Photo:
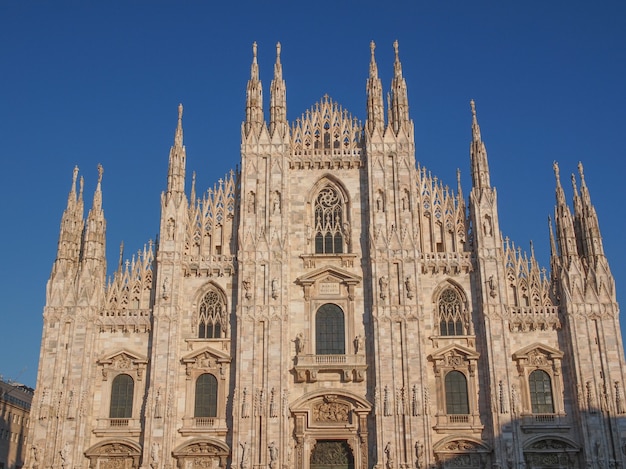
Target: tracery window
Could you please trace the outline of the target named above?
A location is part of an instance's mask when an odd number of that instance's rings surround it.
[[[316,354],[319,355],[345,354],[345,335],[344,314],[340,307],[334,304],[327,303],[321,306],[316,313]]]
[[[215,376],[209,373],[205,373],[200,375],[196,381],[195,396],[195,400],[194,417],[217,417],[217,388],[218,384]]]
[[[343,253],[344,239],[344,209],[342,199],[340,195],[336,189],[330,186],[325,186],[318,194],[315,200],[314,216],[315,220],[315,254],[336,254]]]
[[[438,301],[438,308],[439,330],[441,336],[454,336],[467,335],[468,333],[464,318],[464,310],[463,303],[459,294],[454,288],[446,288],[441,294]]]
[[[205,294],[201,301],[199,309],[198,328],[198,338],[220,338],[224,336],[226,325],[226,306],[221,296],[217,292],[212,290]]]
[[[446,405],[446,414],[469,414],[469,404],[468,397],[467,380],[464,374],[458,371],[451,371],[446,374],[445,381]]]
[[[532,414],[539,414],[554,413],[554,406],[552,396],[551,380],[549,374],[542,370],[535,370],[530,373],[528,380],[529,382],[529,390],[531,405]]]
[[[132,418],[132,413],[134,389],[134,380],[127,374],[119,374],[113,379],[111,389],[111,397],[109,418]]]

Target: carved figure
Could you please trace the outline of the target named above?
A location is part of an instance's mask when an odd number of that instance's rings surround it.
[[[247,278],[242,281],[242,285],[244,289],[244,295],[246,299],[250,299],[251,297],[250,288],[251,284],[249,278],[248,280]]]
[[[295,343],[296,355],[299,355],[304,352],[305,340],[303,332],[299,332],[296,336],[295,340],[294,341]]]
[[[269,462],[270,469],[276,469],[278,466],[278,448],[273,440],[268,446],[270,459],[270,464]]]
[[[385,447],[384,452],[386,456],[386,468],[389,469],[393,469],[394,465],[394,458],[393,451],[394,453],[393,447],[391,444],[391,442],[387,442],[386,446]]]
[[[360,335],[357,335],[354,340],[355,355],[362,351],[364,350],[364,337]]]
[[[272,193],[271,203],[272,209],[272,213],[275,214],[279,214],[281,213],[281,209],[280,192],[276,191]]]
[[[416,469],[421,469],[423,464],[424,444],[418,441],[415,444]]]
[[[151,451],[150,455],[151,457],[151,461],[150,465],[153,469],[157,469],[159,467],[159,463],[160,445],[158,442],[153,442],[151,446]]]
[[[384,275],[382,276],[381,276],[379,280],[380,294],[380,298],[385,301],[387,294],[388,282],[388,278]]]
[[[414,285],[411,277],[410,275],[405,278],[405,286],[407,298],[412,299],[414,295]]]
[[[240,465],[240,469],[247,469],[249,465],[249,449],[247,441],[242,442],[244,443],[240,443],[240,445],[242,449]]]
[[[271,282],[271,295],[273,299],[276,299],[278,296],[278,280],[277,278],[273,278]]]

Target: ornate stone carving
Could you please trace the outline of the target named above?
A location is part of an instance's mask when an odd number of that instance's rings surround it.
[[[328,395],[329,396],[324,396],[323,401],[314,405],[313,410],[313,420],[317,422],[333,423],[349,422],[350,406],[346,403],[338,401],[337,400],[336,396]]]

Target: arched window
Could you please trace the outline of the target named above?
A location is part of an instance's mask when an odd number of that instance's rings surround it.
[[[221,338],[225,332],[226,327],[226,306],[221,296],[215,291],[209,291],[202,299],[199,307],[198,334],[198,338]]]
[[[315,220],[315,254],[335,254],[342,253],[344,243],[343,232],[344,222],[343,203],[340,195],[337,190],[329,186],[325,186],[318,194],[315,200],[314,214]]]
[[[445,336],[451,336],[466,335],[467,331],[463,316],[463,305],[459,293],[453,288],[446,288],[441,294],[438,301],[438,314],[440,335]]]
[[[213,374],[206,373],[199,376],[196,382],[194,417],[217,417],[217,380]]]
[[[109,418],[132,418],[133,397],[134,391],[134,381],[131,376],[125,374],[121,374],[112,379],[111,398]]]
[[[465,375],[458,371],[450,371],[445,378],[446,408],[446,414],[469,414],[469,405],[468,398],[467,381]]]
[[[529,376],[529,389],[532,412],[537,414],[550,413],[554,413],[554,406],[552,397],[551,380],[549,374],[542,370],[533,370]]]
[[[320,307],[316,314],[316,355],[341,354],[345,354],[345,342],[344,315],[342,310],[336,305],[328,303]]]

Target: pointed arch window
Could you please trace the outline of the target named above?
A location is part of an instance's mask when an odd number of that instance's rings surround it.
[[[343,230],[345,213],[342,198],[337,190],[330,186],[325,186],[318,194],[315,200],[314,212],[315,232],[315,254],[339,254],[344,252],[344,235]]]
[[[463,302],[458,292],[453,288],[449,287],[442,291],[437,303],[438,313],[439,332],[441,336],[460,336],[469,334],[465,318]]]
[[[134,391],[134,381],[132,377],[127,374],[119,374],[112,380],[110,409],[109,418],[120,418],[124,419],[128,418],[132,418],[133,399]]]
[[[539,414],[554,413],[554,405],[552,397],[552,389],[550,376],[544,370],[533,370],[529,376],[529,390],[532,413],[535,414]]]
[[[469,414],[469,406],[468,395],[467,380],[464,374],[458,371],[450,371],[445,378],[446,408],[446,414]]]
[[[205,294],[201,301],[199,309],[198,328],[198,337],[207,339],[224,337],[226,328],[226,304],[222,297],[218,292],[212,290]]]
[[[345,337],[344,314],[340,307],[334,304],[329,303],[321,306],[316,314],[316,355],[326,355],[345,354]]]
[[[196,381],[194,417],[217,417],[217,397],[218,385],[216,377],[209,373],[201,374]]]

